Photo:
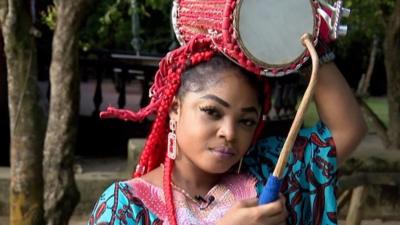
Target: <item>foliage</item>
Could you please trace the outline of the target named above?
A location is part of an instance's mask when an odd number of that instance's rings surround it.
[[[381,87],[385,86],[385,75],[383,58],[383,48],[382,46],[385,34],[385,28],[387,20],[393,9],[395,0],[345,0],[345,6],[351,9],[350,17],[342,21],[349,26],[348,36],[341,38],[335,43],[334,50],[337,56],[337,64],[346,76],[352,87],[356,87],[360,76],[367,70],[371,48],[374,39],[378,39],[378,49],[373,79],[377,82],[373,84]],[[376,94],[382,94],[381,90]]]
[[[369,43],[375,38],[382,40],[384,36],[384,31],[387,18],[390,14],[394,6],[394,0],[347,0],[345,3],[346,7],[350,8],[352,11],[351,16],[346,20],[349,25],[349,33],[346,38],[342,39],[339,43],[341,48],[346,49],[355,41],[362,41],[364,40]]]
[[[395,0],[346,0],[346,7],[353,9],[351,15],[349,18],[349,22],[351,25],[352,35],[361,34],[368,38],[372,38],[375,36],[383,37],[384,33],[384,27],[386,23],[388,17],[393,9]]]
[[[46,11],[44,11],[40,12],[41,18],[42,23],[49,27],[52,30],[54,30],[56,25],[56,20],[57,16],[56,13],[56,9],[54,5],[51,5],[47,7]]]
[[[144,2],[137,2],[137,7],[135,11],[131,8],[131,0],[104,0],[99,2],[89,18],[81,35],[81,43],[84,49],[96,49],[100,48],[132,50],[131,42],[132,40],[132,14],[137,13],[139,20],[139,35],[141,40],[141,53],[146,54],[161,54],[166,51],[171,43],[171,34],[169,22],[169,18],[170,2],[163,0],[148,0]]]
[[[132,22],[139,22],[139,27],[138,34],[140,38],[141,53],[155,55],[164,54],[173,43],[174,39],[171,31],[169,14],[172,2],[164,0],[152,0],[136,1],[137,6],[135,11],[131,6],[133,0],[104,0],[98,2],[92,11],[80,35],[80,45],[82,50],[96,49],[133,50],[131,42],[133,37],[132,32],[133,27]],[[41,22],[52,30],[54,30],[57,17],[54,5],[49,5],[46,10],[41,12]],[[136,12],[138,21],[134,21],[131,16]]]

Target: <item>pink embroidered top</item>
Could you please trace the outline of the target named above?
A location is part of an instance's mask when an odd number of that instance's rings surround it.
[[[226,177],[218,184],[211,189],[203,199],[211,199],[208,197],[212,196],[212,201],[197,202],[189,201],[186,195],[178,190],[173,191],[177,216],[178,224],[214,224],[217,219],[222,217],[233,204],[237,201],[256,197],[257,194],[254,188],[256,181],[254,178],[245,175],[235,176],[231,175]],[[168,224],[165,210],[165,204],[163,192],[161,188],[149,183],[142,179],[137,178],[124,182],[130,190],[132,197],[140,198],[144,205],[160,219],[164,221],[164,224]]]

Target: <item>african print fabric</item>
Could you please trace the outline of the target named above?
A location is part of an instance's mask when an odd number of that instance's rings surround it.
[[[288,160],[281,191],[286,197],[286,202],[289,213],[288,224],[309,225],[326,225],[337,224],[336,211],[336,199],[335,190],[337,182],[337,173],[336,150],[334,142],[330,132],[324,124],[318,123],[315,127],[301,130],[300,131]],[[271,137],[262,140],[251,150],[249,156],[245,158],[244,162],[251,174],[255,176],[258,181],[257,186],[257,192],[260,193],[262,186],[273,171],[284,143],[285,139],[280,137]]]

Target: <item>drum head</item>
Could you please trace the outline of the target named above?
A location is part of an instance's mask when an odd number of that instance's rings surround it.
[[[236,9],[235,25],[239,44],[246,56],[262,67],[279,67],[292,64],[301,58],[307,49],[302,45],[300,39],[304,33],[312,34],[315,38],[315,26],[316,21],[315,16],[315,10],[312,4],[312,0],[241,0]]]

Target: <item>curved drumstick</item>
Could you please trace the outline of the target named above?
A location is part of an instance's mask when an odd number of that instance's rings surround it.
[[[300,128],[303,121],[304,114],[306,110],[314,91],[317,81],[317,73],[319,65],[319,59],[316,51],[312,42],[311,34],[304,34],[301,38],[302,43],[306,46],[311,56],[312,62],[312,71],[309,83],[298,109],[284,145],[279,157],[277,164],[273,173],[268,179],[267,183],[264,187],[260,196],[259,200],[259,204],[264,204],[272,202],[278,199],[283,173],[288,160],[289,154],[293,146]]]

